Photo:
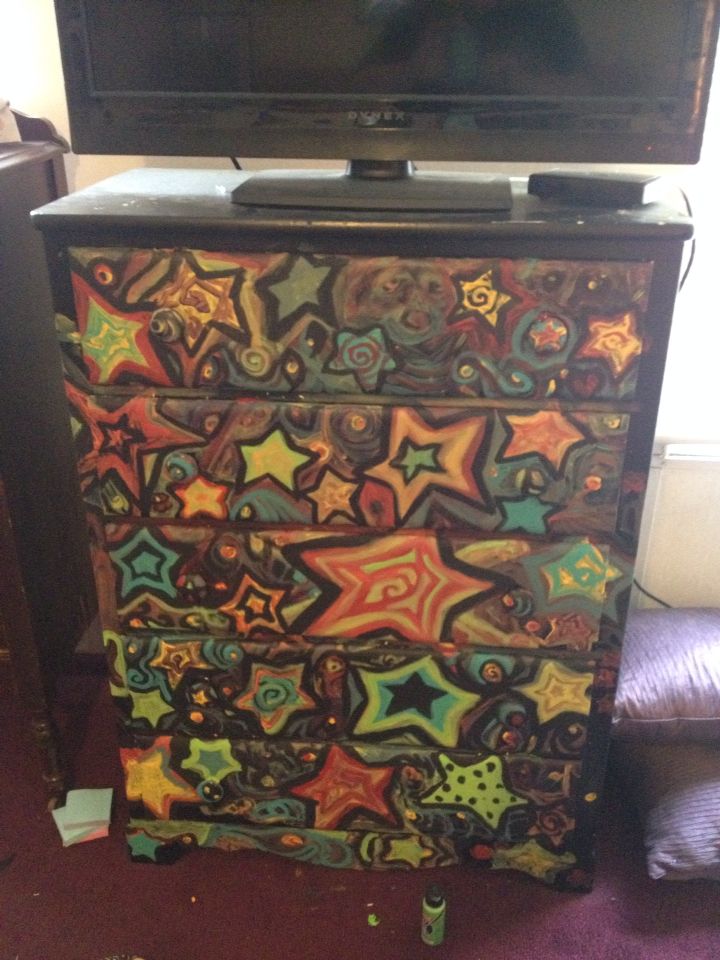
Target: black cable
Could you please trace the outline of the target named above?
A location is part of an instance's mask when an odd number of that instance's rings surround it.
[[[639,583],[637,579],[633,578],[633,585],[644,595],[655,602],[668,609],[673,609],[672,605],[659,598],[648,591]]]
[[[679,288],[681,291],[690,273],[694,262],[696,249],[696,238],[693,236],[691,243],[689,259],[679,284]],[[678,188],[684,200],[689,218],[693,218],[693,212],[688,195],[686,193],[680,186]]]
[[[239,170],[243,169],[241,164],[240,163],[237,158],[233,157],[230,157],[231,162],[235,168],[235,169]]]

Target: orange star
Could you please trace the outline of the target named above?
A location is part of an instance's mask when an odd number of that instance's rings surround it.
[[[154,298],[157,307],[177,311],[183,322],[183,336],[191,351],[195,348],[210,323],[217,322],[238,328],[239,324],[233,301],[233,288],[236,281],[238,272],[236,267],[229,268],[226,276],[209,278],[199,277],[184,258],[172,281],[164,284],[160,291]]]
[[[454,607],[473,598],[479,598],[495,587],[491,581],[472,577],[446,564],[440,554],[438,541],[431,533],[393,534],[372,540],[366,544],[313,549],[302,552],[306,564],[339,588],[333,602],[309,625],[307,633],[323,636],[362,636],[375,631],[390,630],[402,637],[417,642],[438,641],[445,635],[444,624]]]
[[[218,609],[227,614],[234,620],[238,634],[246,635],[256,628],[283,631],[284,625],[279,614],[279,607],[286,593],[284,589],[275,589],[269,588],[255,581],[249,574],[245,573],[233,598]]]
[[[634,358],[640,356],[642,349],[642,341],[637,334],[635,316],[631,310],[610,318],[590,318],[588,324],[590,338],[577,353],[578,357],[599,358],[606,361],[616,379],[623,375]]]
[[[333,745],[328,752],[323,768],[315,778],[299,786],[291,788],[291,793],[315,801],[314,826],[319,829],[334,829],[349,812],[358,808],[377,815],[395,825],[396,821],[384,798],[385,791],[394,773],[394,767],[370,767],[350,757],[338,745]]]
[[[569,420],[559,412],[550,410],[527,415],[509,415],[505,418],[512,431],[512,436],[502,452],[503,459],[524,456],[528,454],[537,454],[545,458],[552,466],[559,476],[563,462],[570,449],[586,440],[585,435]]]
[[[387,483],[395,493],[401,518],[405,517],[427,489],[434,485],[463,494],[477,502],[481,498],[477,483],[472,475],[472,466],[485,433],[485,417],[474,417],[433,429],[416,411],[405,408],[392,410],[392,418],[387,460],[367,470],[367,474]]]
[[[202,641],[191,641],[183,643],[171,643],[161,640],[158,653],[150,662],[150,667],[157,667],[167,672],[170,685],[173,689],[177,687],[187,670],[192,667],[205,668],[211,666],[201,657]]]
[[[343,515],[350,520],[354,520],[354,511],[350,500],[358,485],[345,481],[330,469],[326,469],[323,473],[321,482],[313,491],[307,494],[308,498],[314,501],[317,506],[317,522],[323,523],[332,518],[335,514]]]
[[[186,518],[204,514],[216,519],[225,519],[227,515],[227,507],[225,501],[229,490],[226,486],[213,483],[202,477],[198,477],[189,484],[176,490],[176,494],[183,504],[180,516]]]

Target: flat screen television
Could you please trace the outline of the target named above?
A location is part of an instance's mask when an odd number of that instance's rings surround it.
[[[609,163],[695,163],[699,156],[718,30],[718,0],[55,0],[74,150],[79,153],[308,158],[341,158],[357,161],[352,174],[403,176],[412,160]]]

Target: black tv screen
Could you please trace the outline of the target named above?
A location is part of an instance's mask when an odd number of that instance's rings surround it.
[[[718,28],[718,0],[187,0],[55,0],[75,151],[82,153],[380,159],[690,163],[698,159]]]

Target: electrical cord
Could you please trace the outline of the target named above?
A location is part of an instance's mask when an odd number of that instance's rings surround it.
[[[673,609],[672,605],[668,603],[651,593],[642,586],[637,579],[633,578],[633,584],[642,594],[667,609]]]
[[[230,157],[230,160],[233,165],[237,170],[241,170],[243,169],[241,164],[237,158],[235,157]]]
[[[690,253],[688,261],[679,284],[679,290],[682,290],[691,271],[695,259],[696,247],[696,238],[693,236],[690,247]],[[682,196],[685,203],[687,212],[689,217],[693,218],[693,212],[688,195],[682,188],[678,186],[678,190]]]

